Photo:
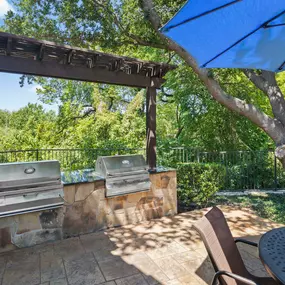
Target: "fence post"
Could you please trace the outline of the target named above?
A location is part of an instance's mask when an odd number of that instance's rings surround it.
[[[39,161],[39,150],[37,148],[36,153],[36,161]]]
[[[275,153],[274,154],[274,179],[275,187],[275,191],[277,191],[277,159]]]

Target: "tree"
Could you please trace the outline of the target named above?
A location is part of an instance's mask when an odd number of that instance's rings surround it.
[[[56,116],[55,112],[51,111],[45,111],[42,106],[35,104],[28,104],[27,106],[22,108],[17,111],[10,112],[4,111],[0,111],[0,145],[1,150],[41,148],[44,148],[48,146],[55,145],[57,140],[54,130],[56,129]],[[2,118],[3,114],[5,115],[4,120]]]
[[[66,43],[94,49],[100,49],[148,59],[172,62],[179,65],[186,65],[190,67],[197,83],[201,82],[207,93],[219,103],[236,114],[242,115],[265,132],[275,143],[277,155],[285,168],[285,118],[284,114],[285,102],[283,94],[278,83],[282,78],[275,78],[275,74],[265,71],[256,71],[252,70],[238,71],[238,76],[230,70],[209,70],[199,68],[193,57],[181,47],[174,42],[166,38],[159,31],[159,27],[174,15],[184,2],[180,0],[176,1],[170,0],[93,0],[75,1],[65,0],[61,1],[55,0],[50,1],[14,0],[17,12],[9,12],[5,21],[5,27],[7,31],[34,37],[53,40],[62,43]],[[249,96],[241,96],[245,93],[238,94],[224,84],[225,73],[231,77],[235,83],[239,82],[241,77],[244,77],[253,84],[254,88],[247,84],[243,91],[247,90]],[[265,93],[264,101],[268,101],[270,109],[255,98],[255,94]],[[184,120],[184,116],[178,116],[178,136],[180,128],[179,123]],[[197,94],[192,92],[192,96]]]
[[[285,99],[277,83],[274,72],[262,71],[257,72],[253,70],[245,70],[244,73],[257,88],[264,92],[267,97],[269,98],[272,109],[273,116],[271,117],[253,105],[249,104],[245,101],[232,96],[224,91],[218,81],[209,70],[199,67],[196,62],[193,56],[172,40],[168,39],[158,31],[161,26],[161,20],[156,10],[153,0],[141,0],[140,3],[144,13],[145,17],[150,23],[158,35],[161,41],[169,51],[173,51],[176,53],[189,65],[206,87],[215,100],[230,110],[235,112],[247,118],[269,135],[275,143],[277,148],[275,152],[285,168],[285,118],[284,114],[285,108]]]

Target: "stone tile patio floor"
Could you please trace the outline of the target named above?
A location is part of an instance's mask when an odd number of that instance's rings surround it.
[[[198,235],[191,227],[193,223],[203,215],[207,210],[201,210],[180,214],[170,218],[163,218],[135,225],[131,225],[69,239],[5,253],[0,255],[0,285],[35,285],[39,284],[46,285],[92,285],[96,284],[117,285],[146,285],[165,284],[169,285],[192,284],[209,284],[214,272],[204,247]],[[226,216],[234,236],[239,237],[244,237],[257,242],[261,234],[271,229],[282,225],[260,218],[248,209],[242,210],[230,207],[221,207]],[[267,273],[258,258],[257,250],[246,245],[241,245],[240,250],[246,265],[250,271],[257,275],[263,276]]]

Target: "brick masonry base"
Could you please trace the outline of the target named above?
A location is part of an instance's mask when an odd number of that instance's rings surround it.
[[[0,252],[21,248],[28,247],[50,241],[58,240],[81,234],[99,231],[108,228],[137,223],[144,221],[177,214],[177,190],[176,171],[170,171],[161,173],[150,174],[151,186],[150,190],[146,192],[139,192],[123,196],[108,198],[105,197],[105,185],[104,181],[98,181],[87,183],[81,183],[64,187],[65,202],[64,207],[57,209],[24,214],[5,218],[0,218]]]

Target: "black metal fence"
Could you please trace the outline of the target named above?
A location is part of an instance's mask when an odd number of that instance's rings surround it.
[[[98,156],[118,155],[131,154],[144,154],[146,150],[142,149],[117,149],[105,148],[103,149],[46,149],[24,150],[0,151],[0,163],[2,163],[28,161],[56,160],[60,161],[62,171],[63,170],[75,170],[89,168],[94,168]]]
[[[224,166],[226,173],[224,190],[270,189],[278,190],[279,189],[285,189],[285,173],[280,163],[276,158],[273,151],[237,151],[215,152],[202,152],[198,150],[185,147],[177,147],[173,148],[158,148],[158,164],[164,166],[176,167],[178,163],[200,163],[219,164]],[[72,170],[88,168],[94,168],[97,157],[101,155],[145,154],[145,149],[138,148],[130,149],[121,149],[105,148],[103,149],[48,149],[28,150],[0,151],[0,163],[27,161],[56,160],[60,161],[62,170]]]
[[[166,152],[167,156],[163,155],[164,164],[174,165],[178,163],[200,163],[219,164],[225,167],[226,174],[224,186],[225,189],[220,190],[250,190],[255,189],[272,190],[285,189],[285,172],[280,162],[275,156],[274,151],[235,151],[213,152],[203,152],[194,149],[182,147],[176,147],[178,148],[173,148]]]

